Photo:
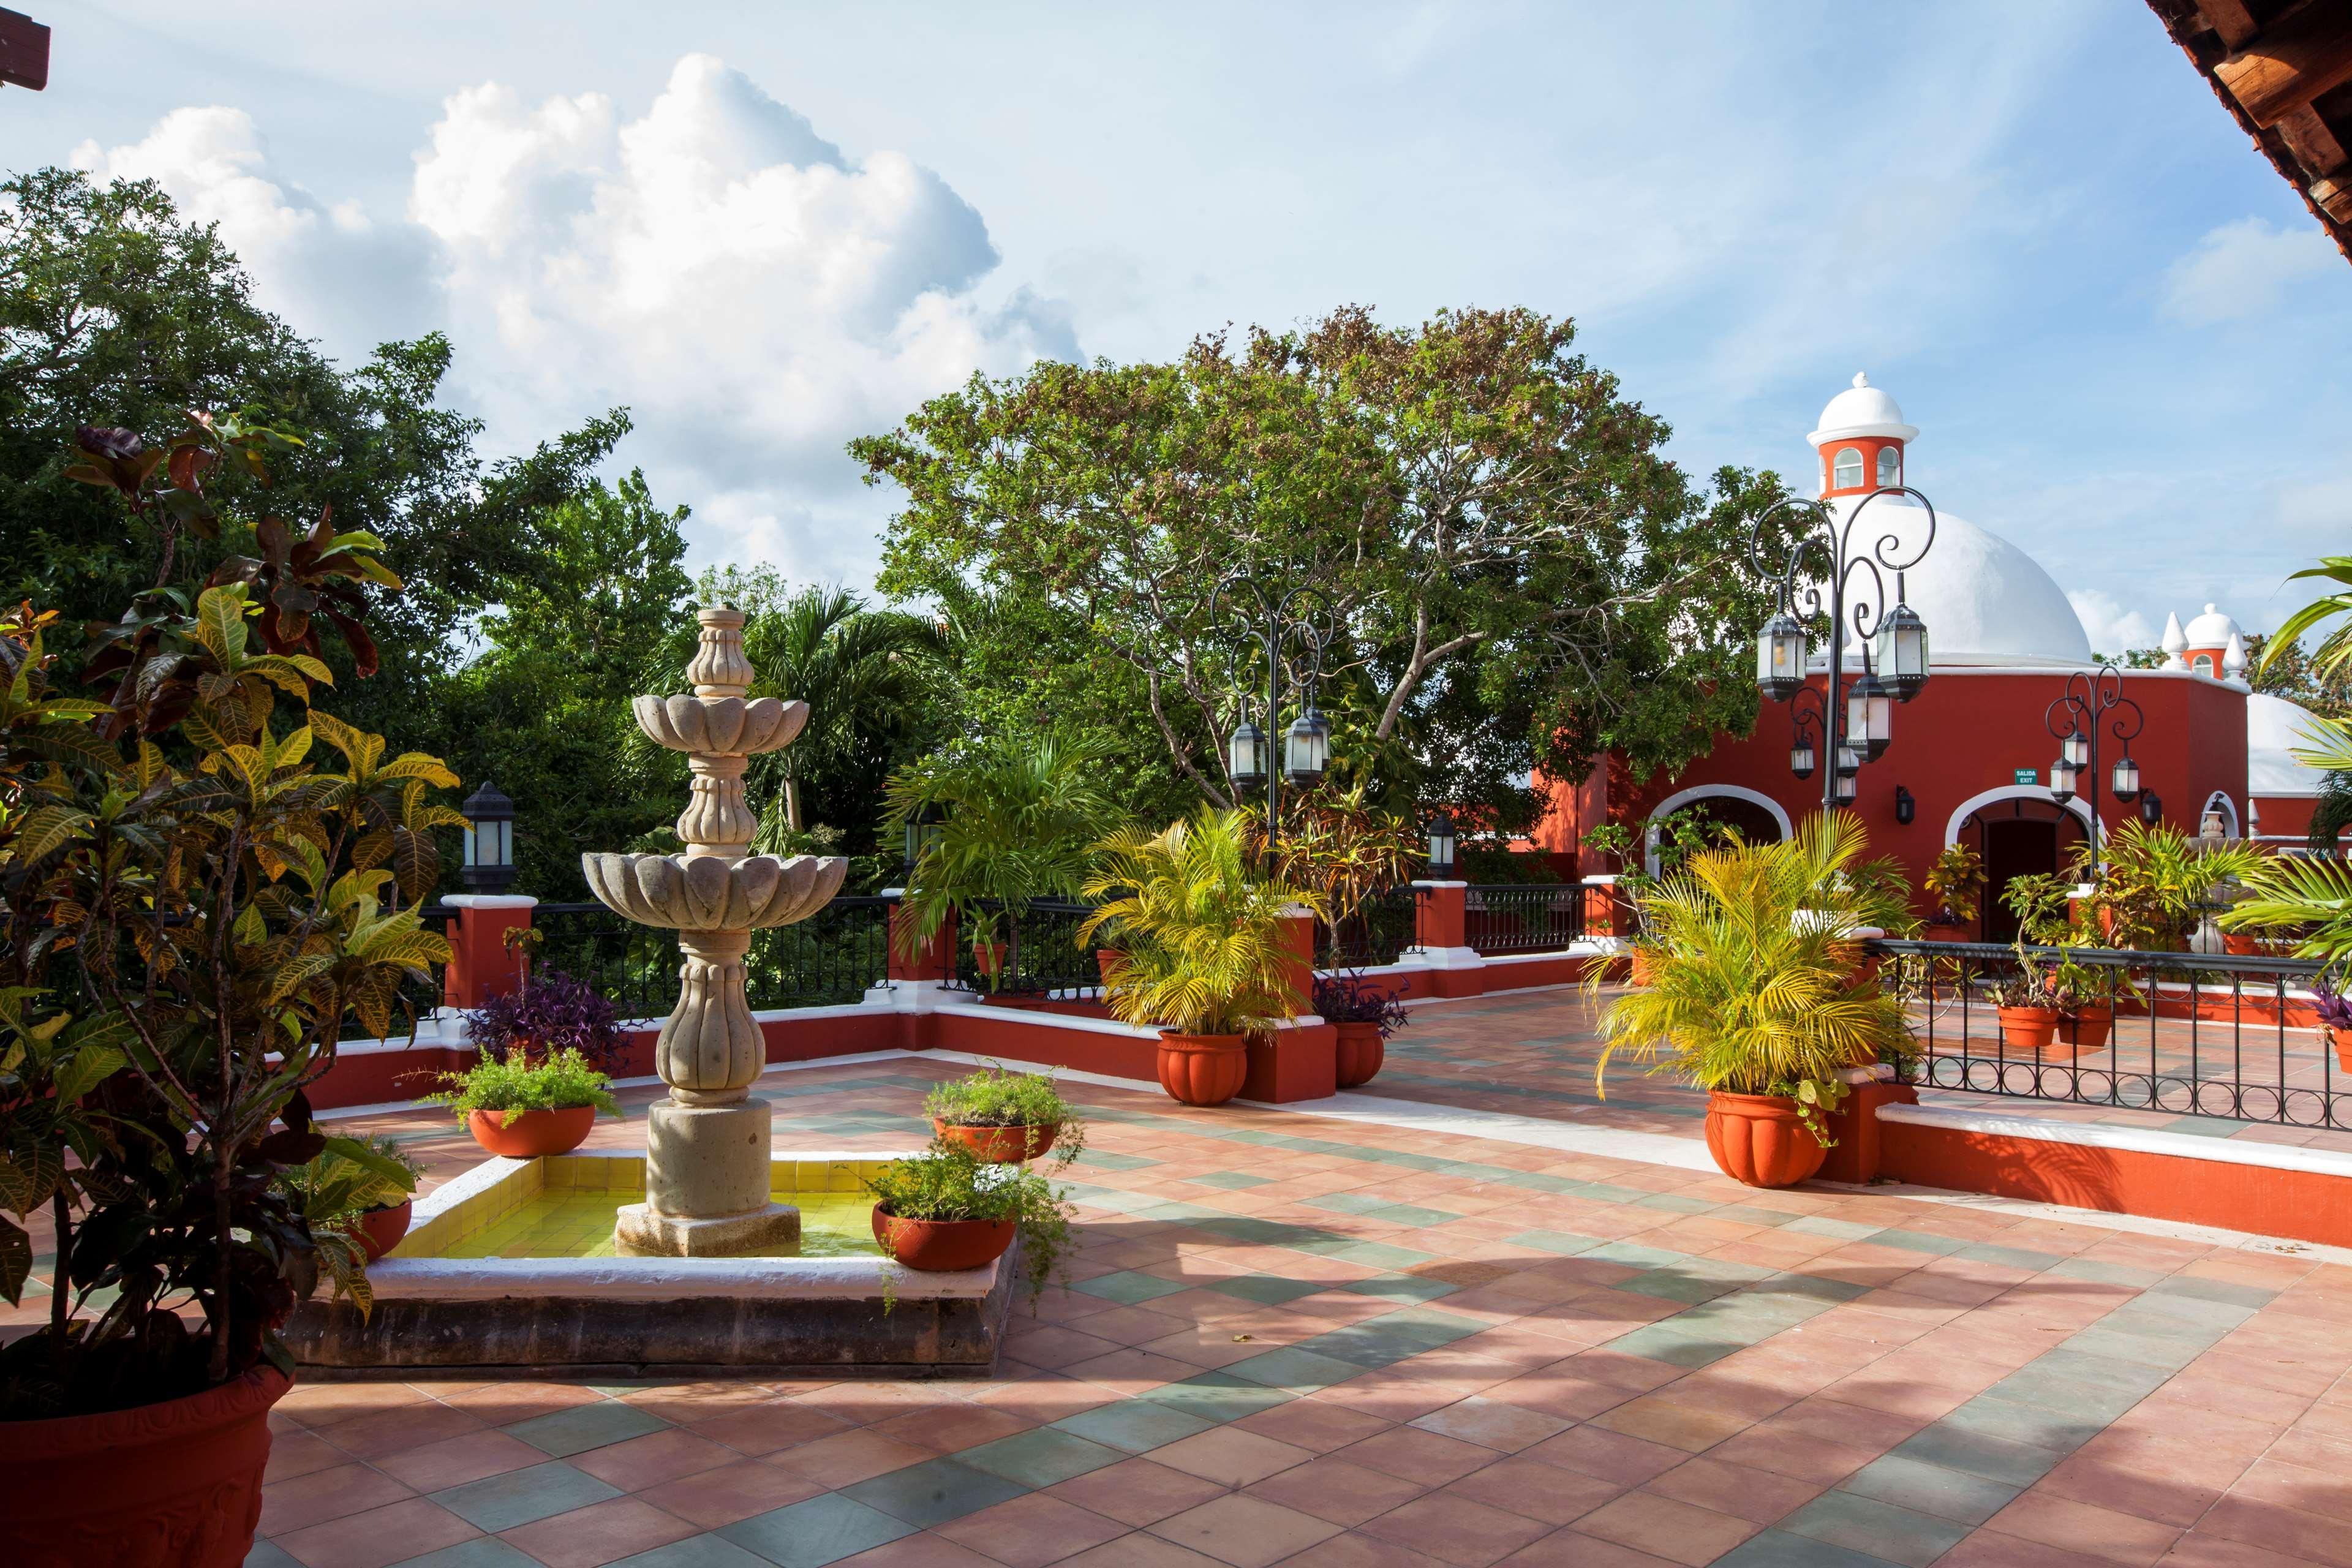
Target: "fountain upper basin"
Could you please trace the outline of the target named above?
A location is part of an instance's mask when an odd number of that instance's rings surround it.
[[[643,694],[634,699],[633,711],[642,731],[658,744],[674,751],[718,755],[747,755],[769,752],[789,744],[803,730],[809,713],[806,702],[772,698],[712,697],[681,694],[665,698]]]
[[[814,915],[838,892],[846,873],[847,860],[837,858],[755,856],[731,862],[720,856],[688,857],[593,852],[583,855],[583,869],[594,897],[619,914],[640,924],[685,931],[742,931],[795,924]]]

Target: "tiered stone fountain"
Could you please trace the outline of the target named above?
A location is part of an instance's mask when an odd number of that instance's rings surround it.
[[[747,759],[790,745],[807,721],[805,702],[745,698],[754,672],[742,649],[743,613],[722,604],[698,610],[699,646],[687,670],[691,694],[635,698],[633,711],[643,732],[657,743],[688,755],[693,773],[690,800],[676,826],[686,848],[682,855],[586,854],[583,869],[599,900],[635,923],[677,930],[683,955],[680,998],[658,1035],[656,1069],[671,1092],[648,1111],[646,1201],[616,1210],[615,1250],[635,1256],[709,1257],[777,1251],[798,1241],[799,1209],[770,1201],[772,1105],[749,1092],[766,1064],[763,1037],[747,1005],[743,963],[752,931],[797,923],[815,913],[837,893],[847,868],[845,859],[746,855],[758,826],[743,797]]]

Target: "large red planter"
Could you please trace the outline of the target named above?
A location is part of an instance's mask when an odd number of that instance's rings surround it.
[[[1710,1090],[1705,1125],[1706,1142],[1718,1167],[1734,1180],[1757,1187],[1785,1187],[1811,1178],[1820,1170],[1829,1152],[1803,1123],[1794,1100],[1785,1097],[1749,1095]]]
[[[2334,1047],[2339,1071],[2352,1076],[2352,1029],[2330,1029],[2330,1035]]]
[[[994,1163],[1020,1163],[1048,1152],[1058,1135],[1060,1122],[1035,1125],[1003,1125],[953,1124],[936,1117],[930,1119],[936,1137],[969,1148],[980,1161]]]
[[[1246,1038],[1244,1035],[1200,1036],[1161,1031],[1157,1057],[1159,1079],[1166,1092],[1183,1104],[1204,1107],[1219,1105],[1235,1098],[1245,1083],[1248,1070]]]
[[[1010,1247],[1017,1231],[1015,1220],[923,1221],[890,1216],[877,1204],[872,1210],[871,1226],[877,1240],[886,1253],[906,1268],[924,1272],[958,1270],[981,1267],[1003,1255]]]
[[[364,1211],[358,1217],[358,1232],[367,1263],[372,1264],[379,1260],[403,1239],[410,1227],[413,1215],[413,1200],[404,1200],[398,1205]]]
[[[2061,1015],[2056,1007],[2003,1006],[1997,1009],[2004,1043],[2009,1049],[2029,1052],[2044,1051],[2053,1044]]]
[[[1654,983],[1654,963],[1647,952],[1636,946],[1630,952],[1627,983],[1633,986],[1646,988]]]
[[[583,1144],[593,1129],[596,1110],[593,1105],[524,1111],[509,1124],[503,1124],[506,1111],[471,1111],[467,1124],[477,1142],[494,1155],[519,1159],[565,1154]]]
[[[0,1560],[18,1568],[237,1568],[249,1553],[262,1507],[261,1484],[271,1445],[268,1413],[291,1384],[287,1374],[265,1365],[217,1388],[183,1398],[100,1415],[0,1424],[0,1473],[8,1476],[8,1500],[0,1517]]]
[[[1384,1061],[1384,1040],[1377,1023],[1343,1023],[1337,1025],[1337,1087],[1346,1089],[1370,1081],[1379,1072]]]
[[[2115,1012],[2112,1005],[2102,1005],[2079,1008],[2063,1018],[2057,1037],[2078,1054],[2087,1054],[2103,1049],[2107,1046],[2114,1028]]]

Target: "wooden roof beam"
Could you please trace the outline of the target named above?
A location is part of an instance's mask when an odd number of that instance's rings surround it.
[[[2208,26],[2217,34],[2227,49],[2234,51],[2243,47],[2260,29],[2242,0],[2198,0],[2198,9]]]
[[[2306,104],[2284,115],[2275,128],[2307,175],[2327,175],[2342,168],[2347,161],[2347,152],[2314,106]]]
[[[2216,65],[2213,73],[2258,127],[2272,128],[2288,113],[2347,80],[2352,80],[2352,11],[2332,0],[2311,0],[2259,34],[2250,43]]]

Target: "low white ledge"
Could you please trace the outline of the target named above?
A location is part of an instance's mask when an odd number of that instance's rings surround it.
[[[527,910],[536,908],[540,901],[535,896],[517,894],[468,894],[446,895],[439,901],[443,906],[458,909],[507,910]]]
[[[920,1272],[879,1258],[385,1258],[368,1268],[369,1283],[377,1300],[407,1298],[456,1299],[585,1295],[600,1298],[667,1300],[710,1297],[790,1300],[895,1298],[900,1300],[975,1299],[986,1296],[996,1281],[998,1263],[968,1271]]]
[[[1981,1110],[1944,1109],[1897,1103],[1880,1106],[1878,1120],[1949,1131],[1986,1135],[2352,1178],[2352,1153],[2240,1139],[2212,1138],[2102,1123],[2063,1121]]]

